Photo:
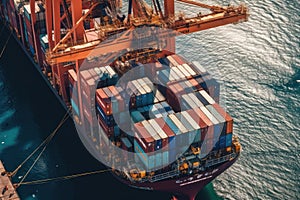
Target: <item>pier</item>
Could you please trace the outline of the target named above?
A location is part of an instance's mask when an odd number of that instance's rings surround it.
[[[7,173],[1,160],[0,162],[0,174],[1,172],[0,179],[0,200],[20,200],[19,195],[18,195],[16,190],[12,183],[10,178]]]

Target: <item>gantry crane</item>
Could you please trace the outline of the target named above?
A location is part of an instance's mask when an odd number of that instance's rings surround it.
[[[197,13],[196,16],[187,18],[182,15],[177,16],[175,13],[175,4],[174,0],[165,0],[162,2],[159,0],[151,0],[151,6],[143,0],[129,0],[127,16],[120,14],[120,8],[122,4],[121,0],[43,0],[45,6],[46,26],[49,43],[49,48],[46,59],[51,67],[52,75],[52,81],[58,88],[60,93],[65,101],[68,102],[67,93],[65,87],[65,74],[69,69],[74,67],[78,74],[80,65],[84,59],[96,53],[99,55],[109,52],[119,52],[123,50],[130,49],[134,36],[131,31],[143,26],[154,26],[176,31],[177,33],[186,34],[195,32],[232,23],[237,23],[248,20],[248,10],[244,5],[223,7],[219,6],[212,6],[191,0],[178,0],[178,2],[189,4],[210,10],[210,14],[206,14]],[[101,23],[96,27],[89,30],[84,30],[84,22],[91,19],[96,16],[101,18]],[[39,34],[35,28],[35,15],[32,15],[32,26],[36,50],[40,48],[39,38]],[[172,37],[168,42],[168,48],[175,50],[175,41]],[[37,51],[36,55],[39,65],[43,63],[41,52]],[[98,36],[92,40],[88,40],[87,35],[91,33]],[[35,0],[30,0],[31,10],[34,10]],[[118,34],[113,40],[107,40],[109,37]],[[106,16],[101,15],[101,9],[105,10]],[[63,36],[61,31],[63,27],[66,32]],[[60,12],[62,7],[65,12]],[[79,91],[81,86],[78,86]]]

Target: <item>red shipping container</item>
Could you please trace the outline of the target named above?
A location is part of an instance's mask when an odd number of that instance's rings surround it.
[[[181,64],[187,63],[187,60],[180,56],[176,54],[172,55],[174,59],[178,62],[183,63]]]
[[[214,134],[214,125],[209,119],[200,109],[201,108],[195,108],[194,110],[197,115],[207,124],[208,128],[207,133],[205,137],[208,138],[213,138]],[[204,138],[201,138],[201,140],[204,140]]]
[[[225,118],[226,122],[226,133],[229,134],[227,133],[232,133],[233,131],[233,118],[218,104],[216,103],[211,105],[220,113],[223,118]]]
[[[208,131],[208,125],[204,122],[203,118],[202,120],[198,114],[197,116],[197,113],[193,110],[187,110],[188,113],[200,127],[201,128],[201,132],[200,130],[201,134],[199,140],[202,141],[203,141]]]
[[[111,101],[109,97],[107,95],[103,90],[102,88],[96,90],[96,100],[97,102],[105,113],[107,115],[111,115],[112,113],[112,108]]]
[[[154,119],[157,123],[163,130],[167,135],[168,137],[168,143],[169,143],[173,140],[176,135],[175,134],[167,124],[164,120],[163,118],[156,118]],[[175,147],[175,144],[174,145]]]
[[[172,58],[180,65],[184,64],[185,63],[186,63],[183,59],[178,56],[179,55],[174,54],[173,56],[172,54]]]
[[[154,152],[155,141],[153,137],[148,132],[141,122],[134,124],[135,137],[137,140],[137,141],[143,149],[146,152],[144,153]]]
[[[167,101],[171,107],[172,107],[175,112],[177,112],[181,110],[180,104],[179,97],[181,96],[178,96],[179,92],[175,86],[173,85],[169,85],[166,91],[166,95]]]
[[[117,100],[118,102],[119,113],[120,112],[121,112],[125,110],[125,104],[124,100],[116,89],[115,86],[109,86],[108,88]]]

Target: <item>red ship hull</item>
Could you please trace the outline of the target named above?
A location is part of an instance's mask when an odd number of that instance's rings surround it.
[[[150,190],[154,190],[166,192],[169,192],[175,195],[178,199],[183,200],[194,200],[197,194],[200,190],[228,168],[239,158],[238,154],[235,158],[209,170],[190,175],[188,175],[181,177],[175,177],[171,179],[163,180],[155,182],[149,182],[137,183],[139,182],[134,183],[116,176],[120,181],[132,187],[141,189]]]

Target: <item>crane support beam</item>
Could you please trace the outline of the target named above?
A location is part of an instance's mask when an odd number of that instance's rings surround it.
[[[191,18],[186,20],[182,23],[183,22],[175,22],[175,26],[174,30],[178,31],[181,33],[186,34],[204,30],[228,24],[243,22],[248,20],[248,13],[240,14],[232,14],[225,12],[221,13],[217,13],[202,17],[203,18]]]
[[[213,9],[218,6],[213,6],[202,3],[196,1],[188,0],[177,0],[177,1],[189,4],[195,5],[203,8],[209,9]]]
[[[75,42],[83,40],[84,33],[83,20],[80,20],[80,19],[82,16],[82,0],[71,0],[71,4],[72,16],[73,28],[76,24],[76,30],[74,31],[74,35],[73,35]]]
[[[73,26],[71,30],[66,34],[64,38],[59,41],[53,49],[52,51],[55,52],[59,47],[61,45],[67,41],[71,35],[72,34],[74,33],[76,29],[83,21],[92,11],[99,3],[95,3],[89,10],[86,14],[81,17]]]
[[[231,12],[215,13],[200,17],[191,18],[184,20],[179,20],[175,21],[175,25],[169,28],[185,34],[192,33],[197,31],[204,30],[215,27],[233,23],[238,23],[244,21],[246,21],[248,17],[248,13],[246,8],[242,7],[240,9]],[[113,51],[119,51],[130,47],[132,43],[132,38],[124,38],[120,37],[119,39],[113,40],[110,42],[106,42],[102,44],[96,41],[88,43],[81,45],[70,47],[61,52],[49,54],[47,59],[53,63],[71,62],[69,61],[84,59],[92,54],[91,53],[96,47],[98,55],[101,54]]]
[[[53,22],[52,17],[53,19],[52,6],[52,0],[46,0],[45,3],[45,9],[46,23],[47,21],[46,26],[46,28],[48,37],[49,45],[49,50],[51,51],[53,49],[54,45],[52,38]]]
[[[42,66],[43,61],[42,56],[40,51],[37,50],[41,48],[39,36],[40,32],[38,29],[37,31],[35,27],[36,21],[35,9],[36,3],[35,5],[35,0],[30,0],[30,10],[31,10],[33,14],[31,14],[31,19],[32,23],[31,24],[33,32],[34,44],[35,48],[37,51],[36,50],[36,55],[37,61],[40,66]]]
[[[175,7],[174,0],[164,0],[164,10],[165,16],[166,18],[170,17],[174,17],[175,13]]]
[[[61,38],[61,29],[60,12],[60,0],[52,0],[53,17],[54,39],[54,45],[57,45],[59,42]]]

